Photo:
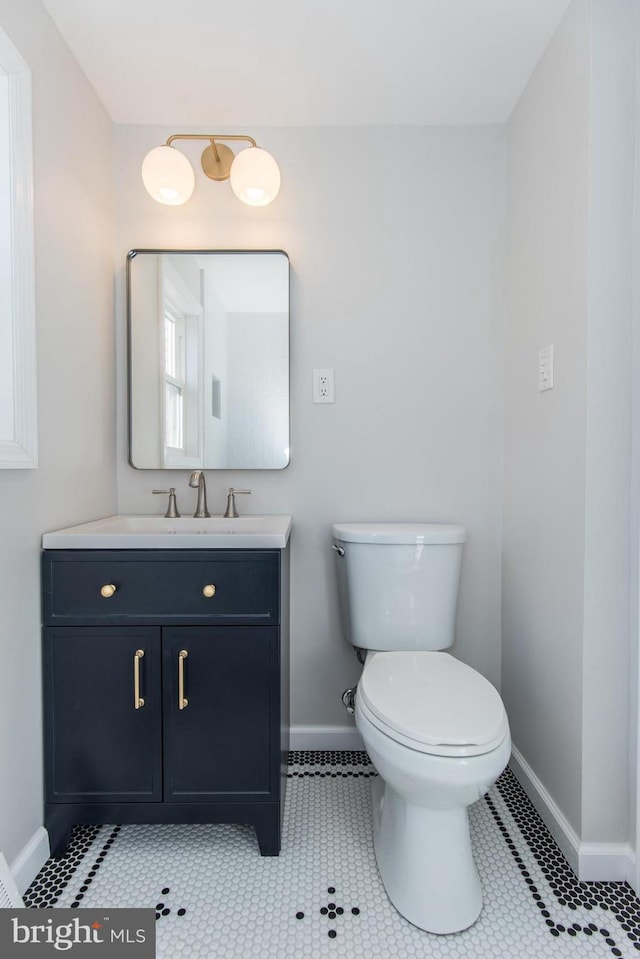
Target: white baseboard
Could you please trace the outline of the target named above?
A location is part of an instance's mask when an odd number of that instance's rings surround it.
[[[628,843],[582,843],[580,847],[580,864],[578,876],[582,881],[627,881],[635,889],[636,881],[635,853]]]
[[[575,873],[579,875],[579,853],[580,839],[542,783],[516,747],[513,745],[510,767],[555,840]]]
[[[22,896],[49,857],[50,853],[49,836],[44,827],[40,826],[13,861],[10,866],[10,870],[20,895]]]
[[[292,726],[290,736],[290,749],[295,750],[328,750],[337,751],[360,750],[364,748],[360,734],[355,726]]]
[[[577,877],[582,881],[628,881],[635,889],[636,879],[635,854],[628,843],[590,843],[582,842],[550,794],[516,747],[513,746],[510,767],[557,843]]]

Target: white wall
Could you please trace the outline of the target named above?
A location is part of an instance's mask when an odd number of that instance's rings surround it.
[[[504,532],[503,575],[503,690],[516,748],[580,842],[624,842],[628,836],[628,682],[630,635],[631,308],[631,265],[634,109],[634,36],[632,0],[574,0],[509,121],[507,143],[507,312],[505,346]],[[537,389],[537,350],[549,344],[555,344],[555,390],[540,394]]]
[[[33,84],[35,244],[38,371],[39,470],[0,470],[0,821],[0,848],[11,862],[42,824],[42,794],[39,546],[43,531],[112,512],[115,507],[115,425],[113,317],[112,158],[111,123],[39,0],[0,0],[0,24],[31,68]]]
[[[249,486],[253,492],[239,504],[244,512],[292,512],[292,672],[293,722],[299,725],[341,725],[349,723],[339,697],[360,669],[340,635],[329,537],[330,523],[341,520],[412,519],[462,522],[470,531],[462,571],[456,653],[498,683],[500,671],[501,383],[504,132],[494,128],[370,128],[250,130],[251,134],[277,157],[283,173],[282,191],[273,206],[253,210],[237,202],[228,185],[206,182],[199,174],[193,199],[182,208],[163,207],[147,197],[140,180],[140,163],[146,152],[176,130],[141,127],[116,127],[117,254],[119,359],[124,366],[124,263],[129,248],[284,249],[291,257],[291,464],[285,471],[208,472],[209,508],[218,513],[224,509],[226,486]],[[185,472],[169,475],[131,470],[126,461],[126,382],[121,373],[118,389],[119,407],[118,505],[121,512],[162,511],[149,491],[160,484],[177,486],[179,509],[187,515],[195,505]],[[311,404],[312,368],[335,368],[336,405]],[[197,143],[190,155],[197,164]]]
[[[506,319],[504,394],[503,690],[514,742],[578,831],[580,824],[585,475],[588,228],[589,92],[590,74],[589,3],[580,0],[569,9],[509,121],[507,142]],[[537,392],[537,351],[550,343],[555,346],[555,390]]]
[[[635,79],[636,63],[635,0],[592,0],[589,234],[588,376],[585,529],[585,616],[583,682],[583,801],[581,837],[583,842],[627,839],[629,818],[628,723],[632,598],[630,593],[632,412],[633,216],[635,141]],[[637,619],[633,643],[637,642]]]

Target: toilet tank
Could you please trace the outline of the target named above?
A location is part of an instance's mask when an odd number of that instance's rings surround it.
[[[378,650],[440,650],[453,644],[458,585],[463,547],[467,532],[462,526],[450,524],[402,523],[342,523],[331,526],[338,578],[338,591],[343,628],[347,640],[359,648]]]

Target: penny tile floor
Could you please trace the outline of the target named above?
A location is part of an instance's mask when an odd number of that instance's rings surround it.
[[[638,956],[640,952],[640,902],[628,883],[579,883],[509,768],[485,797],[469,809],[472,838],[484,894],[484,908],[478,921],[465,932],[439,937],[418,929],[401,917],[388,900],[378,874],[371,840],[370,783],[376,772],[363,752],[292,752],[290,758],[281,856],[261,858],[252,828],[234,825],[76,826],[67,856],[47,862],[23,898],[29,907],[143,907],[156,909],[157,956],[172,959],[318,959],[329,956],[362,959],[579,959]]]

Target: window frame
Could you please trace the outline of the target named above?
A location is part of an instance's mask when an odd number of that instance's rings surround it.
[[[197,468],[202,464],[203,432],[201,411],[202,405],[202,373],[201,348],[203,332],[203,305],[193,295],[178,273],[170,264],[165,262],[160,267],[159,276],[160,286],[158,302],[158,320],[160,327],[158,342],[161,352],[159,367],[160,376],[161,428],[161,445],[164,468]],[[165,341],[164,324],[167,311],[180,318],[183,325],[183,380],[179,382],[182,387],[183,417],[182,421],[183,447],[179,449],[166,446],[166,419],[165,384],[174,380],[166,374]]]

